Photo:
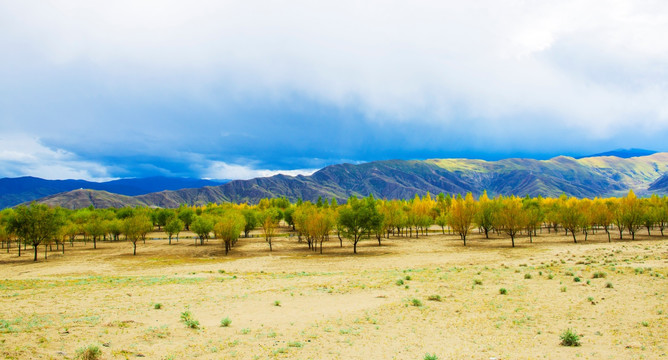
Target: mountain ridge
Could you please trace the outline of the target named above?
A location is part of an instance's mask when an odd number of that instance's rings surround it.
[[[325,167],[308,176],[291,176],[283,175],[245,180],[236,180],[220,185],[150,193],[127,198],[114,198],[112,194],[102,194],[88,193],[88,200],[80,193],[71,194],[65,193],[52,196],[39,201],[52,205],[71,207],[84,207],[95,203],[102,207],[127,201],[132,206],[139,204],[148,206],[177,207],[182,204],[205,204],[209,202],[243,202],[256,203],[262,198],[284,196],[294,202],[298,199],[315,200],[320,196],[344,201],[350,196],[367,196],[371,194],[378,198],[412,198],[416,194],[423,195],[427,193],[436,194],[441,192],[453,194],[471,192],[478,196],[485,189],[490,196],[501,195],[559,196],[563,193],[575,197],[620,196],[632,189],[641,196],[654,192],[666,194],[668,190],[660,186],[650,190],[651,185],[668,172],[668,153],[657,153],[641,157],[621,158],[614,156],[591,157],[579,159],[563,156],[542,160],[515,158],[493,161],[461,159],[388,160],[357,164],[338,164]]]

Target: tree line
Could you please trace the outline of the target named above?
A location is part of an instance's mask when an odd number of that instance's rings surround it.
[[[357,246],[363,239],[373,239],[380,244],[391,236],[408,237],[428,236],[431,226],[438,226],[443,234],[447,231],[458,235],[466,247],[466,239],[475,228],[488,239],[490,234],[506,235],[514,248],[516,236],[527,235],[530,242],[542,231],[554,232],[563,231],[576,242],[597,231],[604,231],[611,242],[613,231],[622,240],[626,232],[632,239],[644,227],[650,235],[653,229],[658,229],[662,237],[668,218],[668,198],[654,195],[648,198],[639,198],[631,190],[625,197],[580,199],[563,195],[557,198],[502,196],[490,198],[485,191],[477,200],[470,192],[463,196],[439,194],[435,197],[428,194],[408,200],[394,200],[350,197],[345,204],[339,205],[336,200],[319,198],[317,202],[299,201],[292,203],[285,198],[263,199],[256,205],[227,203],[202,206],[182,206],[176,209],[150,208],[146,207],[97,209],[90,207],[78,210],[72,210],[35,203],[2,210],[0,214],[0,243],[8,253],[14,246],[20,257],[30,245],[37,262],[38,247],[43,245],[45,259],[52,246],[65,253],[65,243],[73,246],[75,241],[90,242],[95,250],[98,241],[129,241],[132,245],[135,256],[139,240],[145,243],[147,234],[154,231],[162,231],[167,235],[169,244],[179,240],[179,233],[189,230],[196,235],[196,244],[203,245],[211,238],[220,239],[227,255],[242,236],[248,238],[252,230],[260,230],[269,248],[273,250],[272,241],[280,224],[290,227],[290,233],[295,235],[298,242],[307,244],[309,250],[323,252],[323,243],[336,236],[342,248],[345,239],[352,244],[353,253],[357,253]]]

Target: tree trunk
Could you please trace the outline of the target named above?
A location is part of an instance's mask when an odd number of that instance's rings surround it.
[[[575,232],[573,231],[571,231],[572,236],[575,244],[576,242],[577,244]]]
[[[136,255],[136,242],[133,242],[133,255]]]
[[[515,244],[514,246],[514,235],[511,235],[511,240],[512,246],[514,249]]]
[[[465,247],[466,245],[466,235],[461,235],[464,245]]]
[[[33,245],[34,249],[34,260],[36,263],[37,259],[37,246],[35,245]]]

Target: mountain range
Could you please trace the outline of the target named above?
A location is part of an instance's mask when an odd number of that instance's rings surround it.
[[[167,190],[172,190],[220,185],[223,181],[215,181],[184,178],[156,177],[122,179],[103,182],[94,182],[82,180],[48,180],[28,176],[15,178],[0,178],[0,209],[17,205],[51,195],[78,189],[84,189],[101,190],[122,195],[132,196]]]
[[[320,196],[342,202],[350,196],[367,196],[371,194],[378,198],[411,198],[416,195],[447,193],[453,194],[471,192],[479,196],[485,189],[490,196],[503,195],[558,196],[562,194],[579,197],[622,196],[632,189],[640,196],[646,196],[652,193],[663,195],[668,194],[668,152],[625,158],[614,156],[594,156],[577,159],[571,157],[561,156],[546,160],[522,159],[517,158],[492,161],[465,159],[391,160],[357,164],[341,164],[328,166],[309,176],[293,176],[279,175],[248,180],[237,180],[217,185],[155,192],[132,196],[120,195],[105,191],[82,189],[52,195],[38,200],[44,203],[71,208],[79,208],[91,205],[98,207],[141,206],[176,207],[182,204],[205,204],[209,202],[244,202],[255,203],[264,198],[284,196],[294,202],[298,199],[315,200]]]

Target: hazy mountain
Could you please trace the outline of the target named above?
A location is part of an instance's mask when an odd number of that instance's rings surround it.
[[[586,156],[578,157],[578,159],[588,157],[614,156],[622,158],[626,158],[646,156],[651,155],[657,153],[657,151],[643,149],[631,148],[629,149],[618,149],[610,151]]]
[[[236,180],[222,185],[152,193],[131,197],[116,197],[112,194],[92,191],[87,193],[71,192],[52,196],[41,201],[54,205],[69,207],[81,207],[93,204],[139,204],[164,207],[176,207],[182,204],[202,204],[227,201],[256,203],[260,198],[285,196],[294,202],[298,197],[307,200],[315,200],[320,196],[343,201],[352,195],[365,196],[372,194],[378,198],[412,198],[415,194],[464,193],[470,191],[477,195],[486,189],[491,196],[512,194],[556,197],[565,192],[568,196],[586,197],[624,195],[631,189],[641,196],[654,192],[661,194],[666,193],[666,187],[648,188],[668,171],[668,153],[657,153],[649,156],[626,158],[608,156],[577,159],[561,156],[549,160],[513,159],[490,161],[463,159],[433,159],[421,161],[392,160],[372,162],[358,165],[344,164],[328,166],[309,176],[298,176],[294,177],[282,175],[248,180]]]
[[[649,189],[649,191],[657,193],[668,193],[668,173],[666,173],[656,180],[650,184]]]
[[[51,195],[77,189],[86,189],[101,190],[117,194],[132,196],[150,193],[165,190],[175,190],[187,188],[195,188],[222,184],[219,182],[206,180],[182,178],[156,177],[124,179],[102,182],[93,182],[82,180],[49,180],[33,177],[21,177],[17,178],[0,178],[0,208],[10,207],[25,202],[31,201]]]

